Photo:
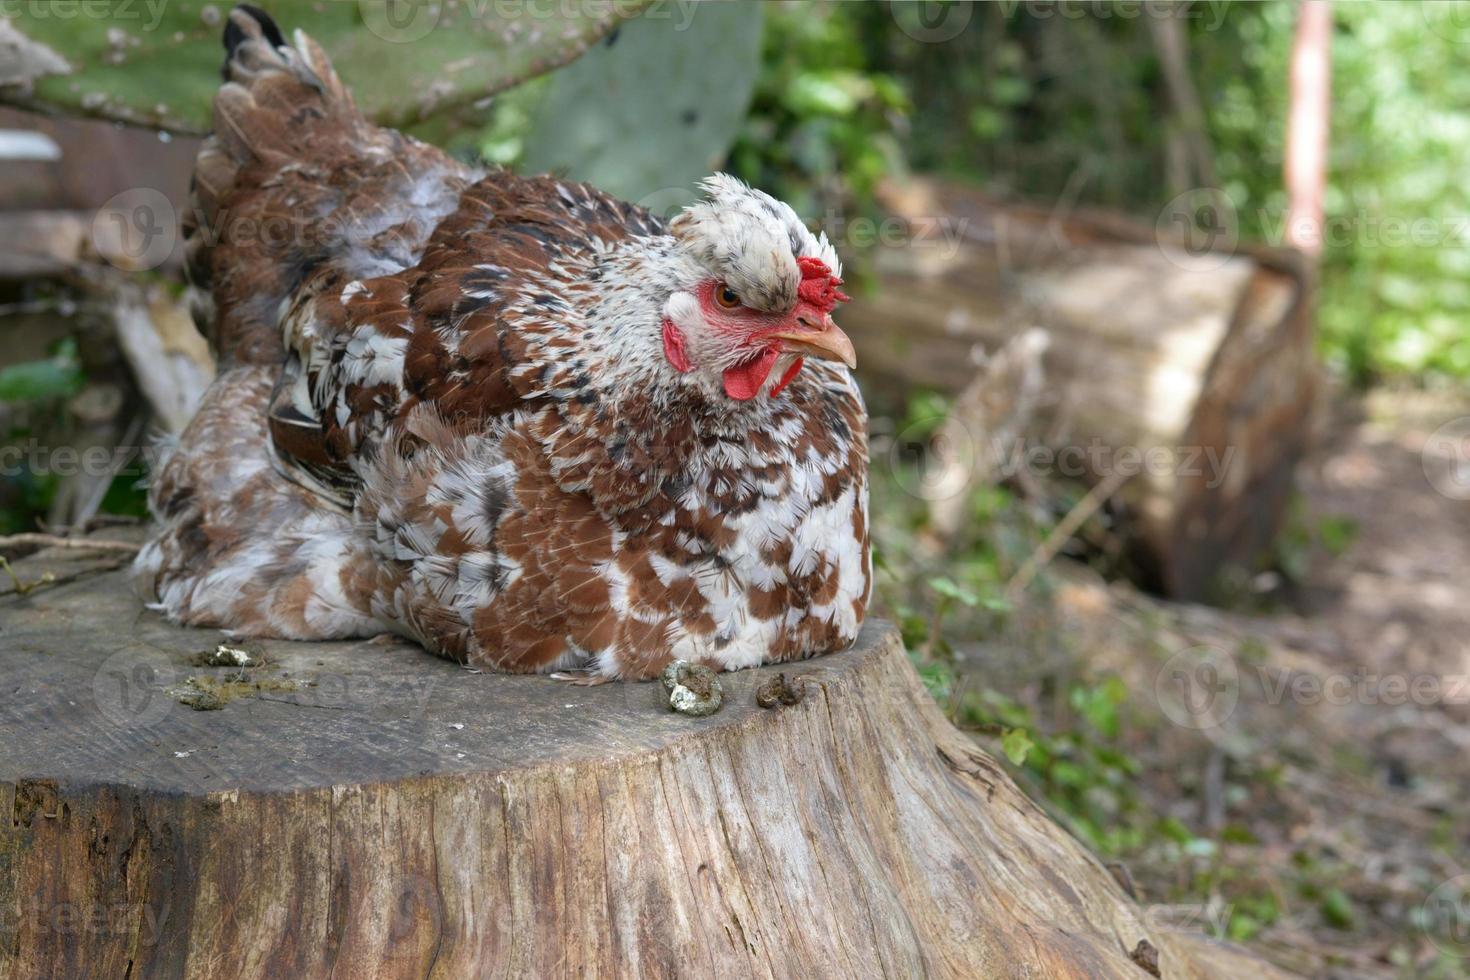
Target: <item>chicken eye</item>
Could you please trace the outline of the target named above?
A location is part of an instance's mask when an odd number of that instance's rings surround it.
[[[741,302],[738,296],[731,288],[721,283],[715,290],[715,299],[718,305],[726,309],[733,309],[740,306]]]

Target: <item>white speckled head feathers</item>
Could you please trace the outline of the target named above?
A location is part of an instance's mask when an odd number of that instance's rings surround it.
[[[791,207],[727,174],[715,174],[701,183],[709,199],[688,206],[670,225],[678,244],[714,275],[722,279],[752,308],[775,312],[789,310],[796,303],[801,274],[796,259],[807,255],[822,260],[837,277],[842,271],[836,251],[824,235],[813,235]]]

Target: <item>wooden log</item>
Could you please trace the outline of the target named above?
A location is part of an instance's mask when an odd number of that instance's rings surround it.
[[[960,393],[973,378],[976,351],[994,351],[1030,328],[1043,328],[1052,339],[1043,366],[1052,403],[1040,413],[1055,472],[1099,484],[1124,467],[1138,471],[1119,496],[1128,516],[1121,524],[1145,584],[1177,597],[1203,598],[1223,564],[1250,565],[1279,529],[1295,464],[1306,448],[1317,385],[1312,339],[1310,265],[1288,249],[1238,248],[1233,251],[1189,251],[1169,233],[1100,212],[1058,216],[1033,208],[1004,204],[957,185],[920,181],[887,191],[884,202],[915,231],[905,244],[878,249],[875,288],[846,307],[841,321],[854,340],[872,392],[927,388]]]
[[[870,624],[855,650],[785,667],[804,697],[794,705],[763,710],[754,695],[774,669],[725,674],[726,707],[706,720],[671,714],[652,683],[577,687],[542,677],[473,674],[406,645],[265,643],[246,651],[263,667],[201,667],[222,640],[217,632],[174,629],[141,609],[116,571],[0,599],[0,666],[6,678],[0,728],[0,976],[221,977],[720,976],[1142,977],[1153,949],[1167,978],[1272,976],[1244,952],[1170,929],[1128,899],[1106,869],[1023,795],[995,762],[946,722],[916,677],[891,626]],[[19,565],[22,579],[63,572],[79,553],[45,552]],[[214,711],[186,708],[191,677],[210,677],[224,704]]]

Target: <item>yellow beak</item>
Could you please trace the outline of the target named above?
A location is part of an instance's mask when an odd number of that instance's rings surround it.
[[[767,337],[781,340],[784,351],[799,355],[842,362],[849,368],[856,368],[856,356],[854,346],[849,338],[829,316],[820,330],[799,329],[774,332]]]

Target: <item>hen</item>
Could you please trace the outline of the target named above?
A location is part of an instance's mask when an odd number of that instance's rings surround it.
[[[227,24],[225,82],[215,99],[215,133],[199,154],[186,235],[190,278],[213,298],[204,315],[221,358],[221,372],[192,423],[162,462],[149,494],[158,529],[135,565],[143,587],[171,619],[259,636],[320,640],[398,632],[473,667],[519,672],[563,672],[587,681],[652,677],[674,657],[728,670],[836,651],[854,642],[870,593],[865,409],[850,373],[854,350],[830,314],[843,296],[837,254],[784,204],[723,174],[704,182],[708,196],[668,222],[580,183],[475,170],[420,142],[366,122],[320,48],[299,31],[289,46],[267,14],[242,5]]]

